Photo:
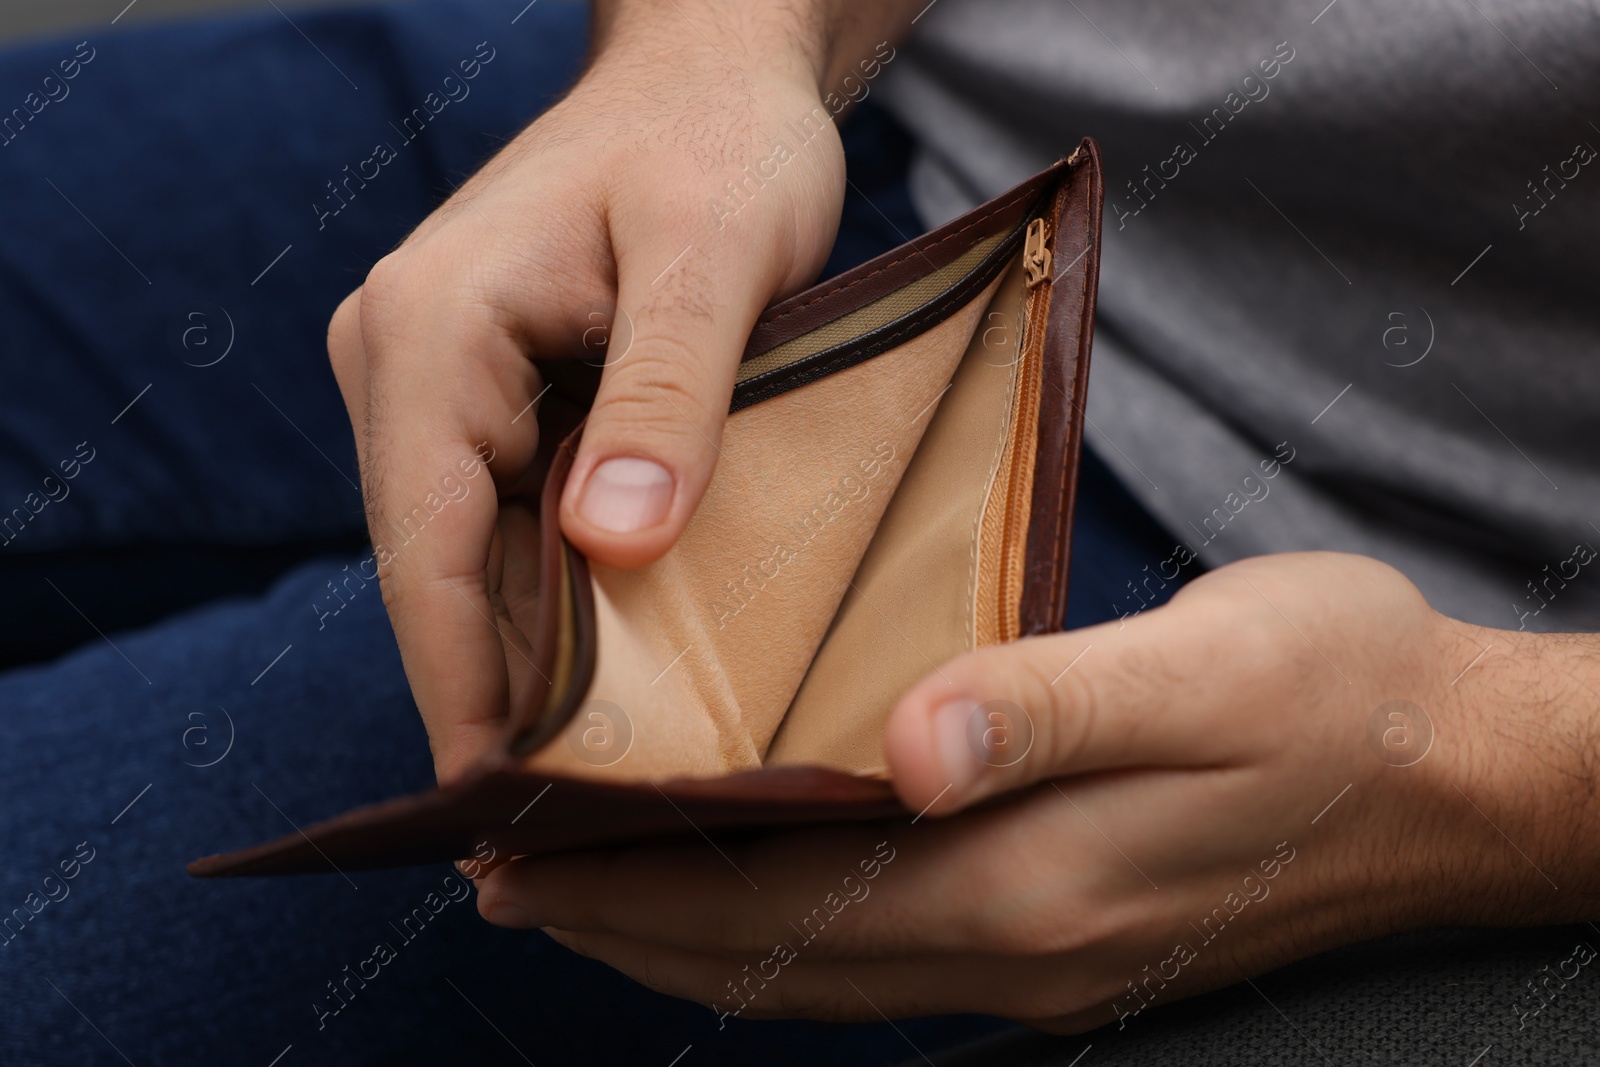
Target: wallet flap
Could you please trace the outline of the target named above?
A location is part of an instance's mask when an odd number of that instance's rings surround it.
[[[452,861],[479,854],[485,843],[501,856],[536,855],[713,832],[839,821],[864,821],[908,814],[885,783],[819,768],[795,767],[701,779],[670,780],[652,784],[572,780],[504,767],[478,770],[464,779],[429,792],[378,803],[305,828],[303,832],[224,855],[207,857],[188,864],[188,874],[199,877],[335,872]]]

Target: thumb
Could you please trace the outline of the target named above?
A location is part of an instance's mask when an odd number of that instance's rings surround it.
[[[984,798],[1040,781],[1088,772],[1149,765],[1184,766],[1222,760],[1225,731],[1216,729],[1204,706],[1218,685],[1204,674],[1208,661],[1226,664],[1213,640],[1173,617],[1171,607],[1155,610],[1125,625],[1115,623],[979,649],[958,657],[912,687],[892,710],[885,733],[885,753],[899,797],[913,810],[948,815]],[[1157,671],[1149,667],[1157,655],[1171,668]]]
[[[628,315],[633,339],[622,352],[609,356],[562,501],[562,527],[568,538],[593,561],[617,567],[639,567],[667,553],[685,528],[713,475],[737,366],[750,332],[774,285],[762,286],[764,270],[730,271],[726,245],[713,255],[681,227],[671,227],[626,255],[618,253],[618,316]]]

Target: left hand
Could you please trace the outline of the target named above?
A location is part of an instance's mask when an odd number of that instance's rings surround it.
[[[1549,773],[1531,711],[1559,719],[1558,700],[1518,687],[1536,636],[1487,630],[1439,616],[1397,571],[1364,557],[1319,553],[1253,558],[1194,580],[1168,605],[1121,622],[974,651],[913,686],[892,712],[884,744],[898,794],[920,819],[793,832],[713,849],[704,840],[512,862],[482,880],[479,911],[501,926],[542,926],[569,948],[604,961],[655,989],[746,1018],[784,1016],[862,1020],[953,1012],[994,1014],[1065,1033],[1131,1020],[1145,1007],[1222,986],[1336,945],[1422,925],[1554,922],[1554,892],[1529,865],[1565,886],[1578,857],[1551,834]],[[987,713],[1010,706],[1010,742],[984,749]],[[1378,708],[1399,699],[1423,709],[1396,719]],[[1023,745],[1031,719],[1032,744],[1014,765],[1005,753]],[[1002,800],[963,812],[981,798],[1015,792]]]

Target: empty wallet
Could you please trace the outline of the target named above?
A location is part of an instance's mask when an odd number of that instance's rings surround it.
[[[1061,629],[1096,291],[1103,190],[1098,147],[1088,138],[1068,158],[935,231],[767,309],[753,331],[739,369],[714,478],[680,541],[659,562],[631,571],[592,565],[561,535],[556,511],[594,385],[570,361],[540,365],[555,393],[538,408],[547,473],[540,497],[540,592],[530,644],[537,684],[532,699],[512,710],[502,746],[457,780],[433,790],[356,809],[278,840],[192,862],[189,873],[203,877],[325,872],[450,861],[477,855],[538,855],[686,835],[728,833],[907,815],[890,786],[881,748],[886,718],[901,692],[965,650]]]

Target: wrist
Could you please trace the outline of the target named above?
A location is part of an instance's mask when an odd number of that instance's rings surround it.
[[[722,74],[755,82],[773,80],[799,87],[822,100],[838,99],[840,111],[866,94],[862,87],[877,77],[925,4],[924,0],[874,0],[868,5],[855,0],[804,0],[778,5],[735,0],[594,0],[592,53],[598,59],[615,49],[674,61],[685,54],[706,54],[718,60]]]
[[[753,4],[745,0],[594,0],[593,11],[592,68],[641,64],[658,69],[665,65],[677,70],[703,68],[710,84],[725,81],[781,85],[818,96],[833,59],[821,2],[777,5]]]
[[[1600,913],[1600,737],[1595,710],[1600,706],[1600,636],[1585,634],[1537,634],[1480,627],[1445,620],[1447,653],[1439,673],[1435,745],[1441,758],[1432,770],[1432,791],[1449,827],[1444,837],[1456,859],[1456,900],[1462,921],[1478,925],[1529,925],[1579,921]]]

